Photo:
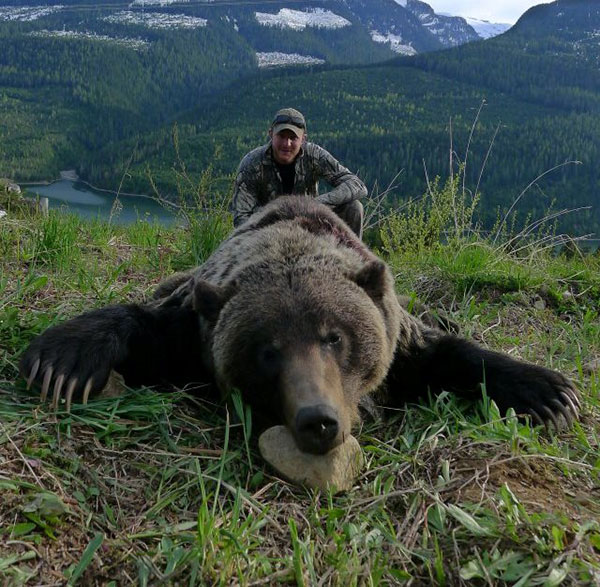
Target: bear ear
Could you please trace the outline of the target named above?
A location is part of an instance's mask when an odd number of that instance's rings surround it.
[[[386,267],[385,263],[379,260],[371,260],[355,275],[355,282],[366,291],[369,296],[374,299],[380,299],[384,294],[386,286]]]
[[[196,279],[193,287],[192,302],[194,310],[208,321],[213,323],[217,321],[220,311],[228,300],[232,297],[234,290],[234,286],[222,287],[216,286],[202,279]]]

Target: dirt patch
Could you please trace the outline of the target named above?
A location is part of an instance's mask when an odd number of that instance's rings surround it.
[[[600,487],[582,486],[582,481],[577,475],[564,475],[556,462],[546,455],[524,455],[522,456],[505,456],[490,460],[466,458],[455,463],[455,472],[464,477],[465,481],[457,492],[457,500],[483,503],[490,495],[494,495],[505,483],[529,513],[547,513],[564,514],[574,521],[579,521],[600,515]]]

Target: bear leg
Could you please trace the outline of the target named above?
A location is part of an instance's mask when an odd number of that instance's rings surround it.
[[[483,384],[487,395],[494,400],[503,414],[512,407],[517,414],[528,416],[537,424],[552,422],[558,431],[561,416],[569,424],[578,417],[581,404],[578,391],[568,379],[556,371],[515,359],[505,354],[488,350],[468,340],[434,330],[424,330],[423,341],[411,345],[411,349],[398,348],[386,381],[388,400],[395,405],[403,399],[413,399],[415,394],[423,394],[429,390],[435,393],[443,390],[474,398],[480,397]]]
[[[79,398],[86,404],[89,396],[103,389],[112,369],[123,375],[127,385],[153,385],[162,381],[179,382],[200,381],[201,349],[198,318],[193,309],[179,306],[156,307],[133,305],[120,305],[107,307],[86,313],[49,329],[33,340],[21,359],[19,368],[29,387],[34,384],[40,385],[42,402],[51,392],[53,408],[57,408],[61,398],[66,399],[67,411],[73,398]]]

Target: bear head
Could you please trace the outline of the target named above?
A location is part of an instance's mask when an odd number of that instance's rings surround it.
[[[309,235],[297,223],[290,227],[277,226],[265,239],[270,245],[257,261],[243,265],[227,283],[215,285],[197,276],[194,284],[193,303],[210,335],[212,367],[217,384],[225,396],[236,388],[252,408],[254,417],[261,416],[263,424],[286,424],[301,451],[322,455],[343,442],[358,419],[359,400],[382,384],[392,360],[399,331],[400,313],[391,273],[385,264],[370,253],[338,245],[335,239],[327,238],[318,244],[291,246],[324,237]]]

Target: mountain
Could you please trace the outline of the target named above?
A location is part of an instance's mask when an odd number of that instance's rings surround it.
[[[85,154],[98,152],[104,145],[146,132],[206,100],[229,85],[276,66],[363,65],[386,61],[398,54],[415,54],[441,49],[458,39],[449,33],[453,21],[461,32],[464,41],[474,38],[461,19],[443,19],[444,27],[433,26],[428,5],[412,0],[295,0],[235,1],[115,0],[108,4],[91,4],[86,0],[66,0],[60,4],[47,0],[5,0],[0,7],[0,122],[6,146],[0,155],[0,171],[25,181],[58,176],[60,169],[79,167]]]
[[[600,3],[587,0],[558,0],[549,4],[543,4],[531,8],[523,14],[514,27],[515,32],[520,35],[528,37],[537,42],[548,40],[556,41],[556,46],[551,50],[560,51],[573,57],[579,62],[583,61],[593,67],[600,67],[600,48],[599,44],[600,30]]]
[[[556,0],[548,4],[541,4],[528,9],[515,24],[516,30],[523,34],[545,36],[551,31],[566,40],[580,38],[582,33],[589,34],[597,29],[598,20],[600,16],[600,3],[588,0]]]

